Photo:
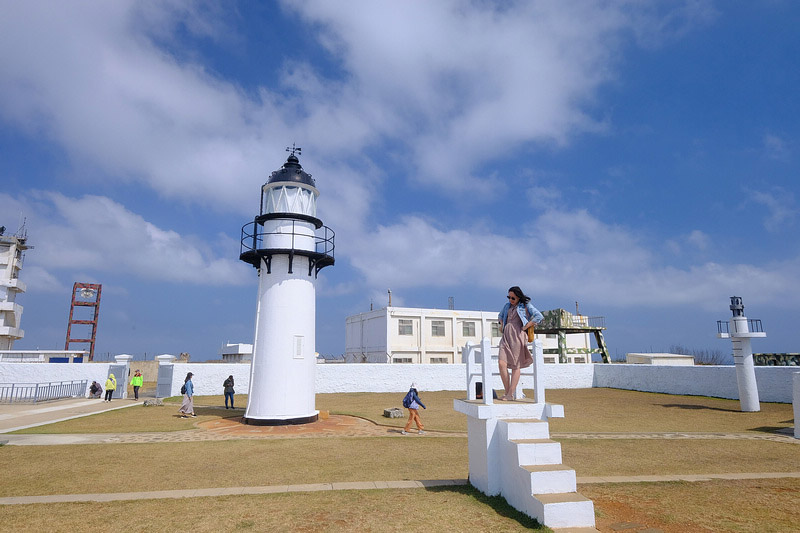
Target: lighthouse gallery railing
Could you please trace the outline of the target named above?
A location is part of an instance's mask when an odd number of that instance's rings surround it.
[[[255,252],[264,248],[263,243],[266,237],[273,236],[286,238],[290,237],[291,246],[289,249],[301,252],[306,249],[296,247],[296,240],[304,241],[312,237],[309,234],[298,231],[294,221],[292,221],[291,231],[284,230],[277,232],[258,231],[259,226],[264,227],[254,221],[243,225],[240,250],[240,255],[250,252]],[[323,225],[318,231],[322,231],[322,235],[313,234],[315,253],[333,258],[335,246],[335,232],[327,226]],[[304,232],[307,230],[307,226],[300,226]]]

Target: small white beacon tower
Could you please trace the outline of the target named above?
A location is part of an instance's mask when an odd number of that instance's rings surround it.
[[[286,149],[291,153],[283,167],[272,173],[261,189],[260,210],[254,221],[243,226],[240,253],[240,259],[254,266],[258,271],[259,283],[248,402],[244,418],[246,424],[269,425],[302,424],[316,421],[319,413],[315,408],[315,286],[318,273],[322,268],[334,264],[334,232],[316,217],[316,204],[319,193],[311,176],[302,169],[297,156],[302,150],[294,146]]]
[[[744,306],[741,297],[732,295],[730,309],[733,315],[732,322],[718,321],[718,338],[730,338],[732,342],[733,354],[736,371],[737,380],[741,411],[746,412],[760,412],[759,396],[755,374],[753,355],[750,339],[757,337],[766,337],[760,319],[748,319],[744,314]]]

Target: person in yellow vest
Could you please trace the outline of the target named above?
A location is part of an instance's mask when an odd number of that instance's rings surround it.
[[[135,399],[137,402],[139,398],[139,390],[143,383],[143,377],[141,371],[137,369],[134,374],[131,380],[131,384],[133,388]]]
[[[111,373],[106,381],[105,386],[106,391],[105,396],[105,401],[110,402],[117,385],[117,382],[114,374]]]

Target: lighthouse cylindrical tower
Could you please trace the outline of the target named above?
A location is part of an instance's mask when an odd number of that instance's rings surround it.
[[[242,227],[240,259],[253,265],[258,270],[259,284],[248,403],[244,421],[249,424],[275,425],[309,423],[317,420],[318,412],[315,408],[315,286],[318,273],[324,266],[334,265],[334,233],[316,217],[316,204],[319,193],[311,176],[303,170],[296,155],[301,150],[293,147],[290,155],[282,168],[272,173],[267,183],[262,186],[260,211],[253,221]]]
[[[750,338],[766,337],[759,319],[748,319],[744,314],[744,306],[741,297],[732,295],[730,308],[733,315],[730,325],[723,321],[718,321],[718,338],[731,338],[741,410],[745,412],[760,412],[760,404]]]

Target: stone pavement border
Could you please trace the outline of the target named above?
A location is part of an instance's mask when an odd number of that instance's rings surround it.
[[[578,477],[577,484],[627,483],[650,482],[669,482],[674,481],[697,482],[707,481],[719,479],[724,480],[759,479],[800,478],[800,472],[766,472],[764,473],[733,473],[711,474],[692,474],[660,475],[618,476]]]
[[[93,494],[70,494],[35,496],[0,497],[0,505],[59,503],[122,501],[150,499],[167,499],[197,497],[212,497],[232,495],[244,495],[276,493],[351,490],[412,489],[445,486],[456,486],[469,484],[467,479],[445,479],[441,480],[414,480],[359,482],[341,482],[295,485],[213,488],[170,490],[143,492]]]
[[[412,489],[448,486],[461,486],[469,484],[467,479],[442,479],[438,480],[411,480],[356,482],[339,482],[293,485],[207,488],[118,493],[86,494],[71,494],[4,497],[0,498],[0,505],[122,501],[154,499],[168,499],[238,495],[272,494],[276,493],[354,490]],[[800,472],[792,472],[776,473],[763,473],[712,474],[686,475],[578,477],[577,484],[625,483],[648,482],[670,482],[674,481],[697,482],[715,480],[800,478]]]

